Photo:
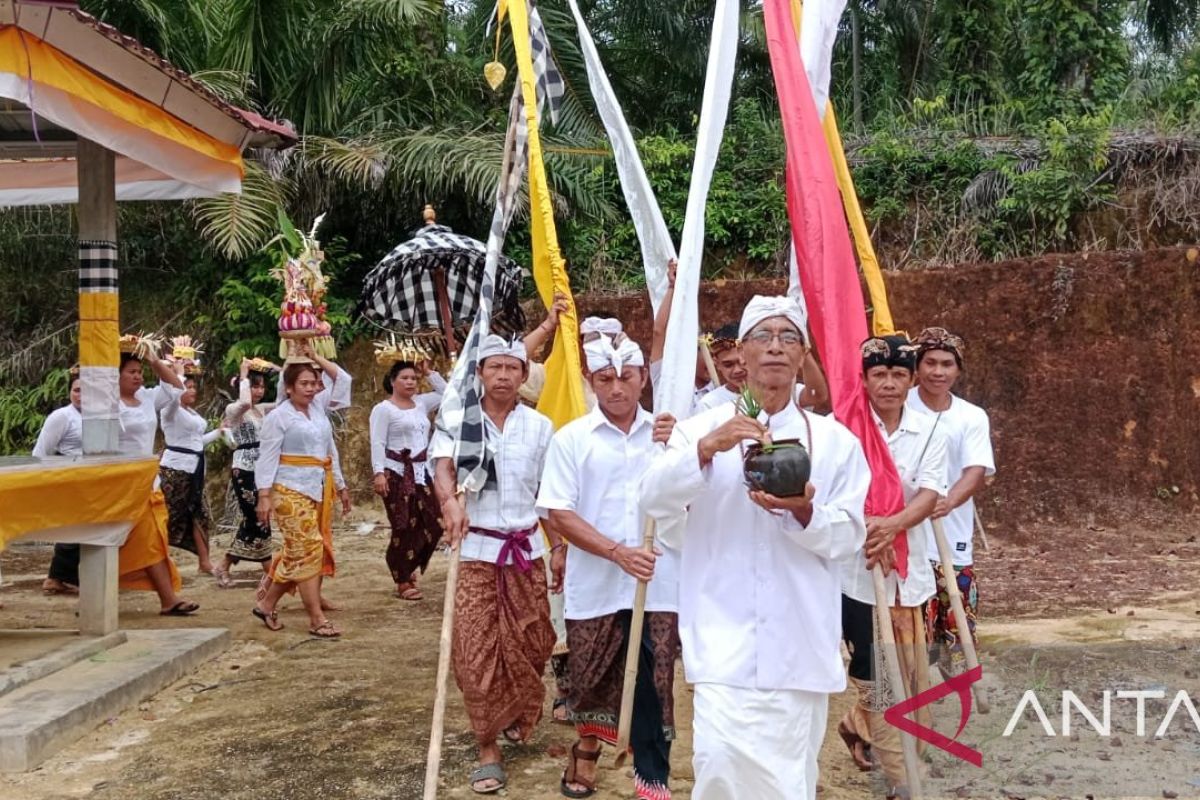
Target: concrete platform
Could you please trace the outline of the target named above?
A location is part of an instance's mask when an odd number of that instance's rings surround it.
[[[82,636],[74,632],[46,631],[12,631],[0,630],[0,639],[3,643],[4,654],[0,658],[0,696],[60,670],[103,651],[112,649],[127,641],[126,633],[121,631],[103,636]]]
[[[139,703],[227,648],[232,640],[227,629],[125,630],[125,641],[109,649],[96,651],[50,674],[46,674],[0,696],[0,772],[29,771],[54,752],[93,729],[97,724]]]

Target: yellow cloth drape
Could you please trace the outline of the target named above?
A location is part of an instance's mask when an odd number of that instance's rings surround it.
[[[540,297],[548,309],[556,293],[572,296],[564,261],[558,245],[552,205],[543,159],[538,126],[536,90],[526,3],[520,1],[513,3],[501,3],[499,9],[501,22],[506,11],[509,15],[528,125],[530,219],[534,278]],[[550,418],[556,429],[586,413],[578,341],[578,322],[572,299],[570,312],[561,316],[551,353],[546,362],[546,381],[537,409]]]
[[[32,532],[74,525],[102,523],[131,522],[138,520],[150,501],[151,490],[158,468],[157,459],[150,458],[125,463],[81,464],[58,467],[31,466],[27,469],[0,474],[0,551],[10,541]]]
[[[13,26],[2,26],[0,30],[0,73],[9,73],[58,90],[109,113],[143,130],[181,145],[209,158],[243,168],[239,147],[221,141],[188,125],[157,106],[108,82],[44,41]]]
[[[831,101],[827,101],[823,122],[824,133],[833,163],[836,177],[859,262],[867,287],[873,310],[872,323],[873,334],[877,336],[887,335],[895,332],[883,276],[857,196],[852,177],[849,169]],[[798,40],[800,32],[803,0],[791,0],[792,18]]]
[[[157,587],[144,570],[165,561],[173,591],[178,592],[182,587],[182,581],[176,565],[169,555],[168,516],[163,493],[154,488],[143,511],[119,552],[119,588],[123,590],[157,591]]]

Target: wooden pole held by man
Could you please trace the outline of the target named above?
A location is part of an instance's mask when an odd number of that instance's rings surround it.
[[[631,731],[634,695],[638,670],[648,582],[640,579],[636,587],[629,632],[618,726],[618,734],[615,757],[615,765],[619,767],[623,765],[628,754]],[[655,533],[655,521],[648,517],[644,525],[642,546],[644,551],[649,552],[653,550]]]
[[[879,565],[875,565],[872,569],[878,624],[876,632],[876,647],[882,647],[883,657],[890,681],[897,695],[894,699],[899,703],[908,699],[906,685],[901,671],[883,572]],[[908,732],[900,731],[901,744],[908,782],[909,797],[915,800],[922,796],[920,765],[915,739]]]
[[[968,671],[974,669],[979,663],[976,647],[968,622],[963,599],[957,583],[952,554],[941,518],[932,520],[932,524],[947,592]],[[991,708],[979,687],[972,685],[975,700],[981,713],[988,713]]]
[[[451,651],[456,594],[460,561],[458,547],[452,546],[447,550],[450,560],[446,581],[442,623],[439,642],[439,655],[436,680],[436,689],[425,777],[423,800],[435,800],[437,795],[447,693],[447,684],[451,661]]]

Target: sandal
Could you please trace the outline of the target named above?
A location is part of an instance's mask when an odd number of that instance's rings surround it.
[[[199,604],[194,602],[183,600],[179,600],[169,609],[159,611],[160,616],[190,616],[200,608]]]
[[[342,634],[331,622],[325,621],[315,628],[310,628],[309,632],[311,636],[323,639],[334,639],[339,638]]]
[[[595,794],[596,790],[595,780],[587,780],[579,776],[577,767],[580,760],[598,762],[600,757],[601,749],[591,752],[580,750],[581,741],[577,740],[571,747],[571,759],[563,774],[560,784],[561,793],[564,797],[576,799],[589,797]],[[568,784],[575,784],[585,787],[581,790],[571,789]]]
[[[565,725],[573,725],[570,716],[570,712],[567,703],[567,699],[559,697],[553,701],[552,712],[552,722]],[[560,710],[565,712],[560,715]]]
[[[491,794],[506,788],[507,776],[501,763],[489,763],[480,766],[471,772],[468,778],[469,785],[472,791],[477,794]],[[495,785],[484,788],[477,788],[476,784],[487,780],[497,781]]]
[[[68,595],[79,595],[79,590],[78,586],[51,578],[46,578],[42,584],[42,588],[43,594],[47,596]]]
[[[420,589],[410,582],[406,582],[397,585],[396,591],[394,593],[395,597],[408,601],[418,601],[424,599],[423,594]]]
[[[873,766],[871,762],[870,747],[861,737],[847,728],[844,721],[838,723],[837,731],[850,752],[852,759],[859,771],[866,772],[871,771]]]
[[[520,728],[519,724],[515,723],[502,731],[503,739],[512,744],[522,744],[523,740],[521,737]]]
[[[278,615],[276,611],[268,613],[263,611],[257,607],[252,609],[252,615],[261,620],[268,629],[274,632],[281,630],[286,626],[278,622]]]
[[[225,589],[231,587],[234,582],[228,570],[220,566],[214,566],[212,574],[216,581],[218,588]]]

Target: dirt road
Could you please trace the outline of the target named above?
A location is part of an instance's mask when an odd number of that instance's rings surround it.
[[[286,800],[290,798],[418,798],[423,778],[446,559],[439,555],[424,581],[425,602],[408,603],[392,599],[382,556],[386,540],[373,511],[356,513],[338,532],[339,577],[329,582],[327,596],[343,608],[332,616],[347,633],[340,642],[310,640],[298,601],[290,599],[280,615],[288,629],[273,635],[250,615],[255,575],[246,567],[236,588],[222,591],[184,555],[185,594],[204,605],[196,620],[162,620],[148,595],[122,594],[122,624],[130,628],[197,625],[231,627],[236,643],[229,651],[138,707],[100,726],[29,774],[0,777],[0,798],[34,800],[85,797],[101,800]],[[1194,591],[1165,592],[1162,587],[1194,587],[1198,561],[1186,540],[1190,525],[1120,533],[1148,550],[1175,549],[1154,567],[1155,581],[1103,579],[1141,569],[1141,551],[1087,550],[1059,528],[1040,545],[1008,545],[993,533],[992,552],[978,560],[985,581],[1004,583],[983,595],[1000,601],[985,609],[985,656],[994,710],[988,716],[973,715],[960,740],[985,752],[981,771],[939,753],[932,756],[930,783],[939,795],[963,797],[1200,796],[1200,736],[1181,709],[1167,738],[1134,736],[1128,713],[1113,710],[1117,741],[1097,736],[1079,716],[1072,737],[1046,738],[1031,711],[1011,738],[1000,734],[1026,687],[1045,695],[1047,715],[1059,729],[1057,690],[1069,685],[1098,710],[1093,694],[1109,687],[1160,686],[1200,693],[1195,680],[1200,626]],[[74,601],[44,597],[37,590],[49,549],[24,547],[3,553],[0,628],[72,627]],[[543,722],[529,745],[508,748],[509,797],[536,800],[556,799],[564,752],[573,738],[570,728]],[[450,691],[441,797],[471,798],[464,779],[473,765],[473,748],[458,692]],[[822,799],[868,798],[878,786],[852,768],[831,724],[822,759]],[[677,716],[680,735],[673,752],[675,798],[690,797],[690,691],[680,680]],[[628,798],[630,782],[605,759],[599,798]],[[953,697],[936,710],[937,728],[953,735],[958,713]],[[1083,595],[1050,579],[1055,561],[1068,564]],[[840,716],[850,701],[846,695],[833,698],[831,721]],[[1161,722],[1165,707],[1155,707],[1151,728]],[[1071,609],[1052,617],[1042,611],[1055,607]]]

